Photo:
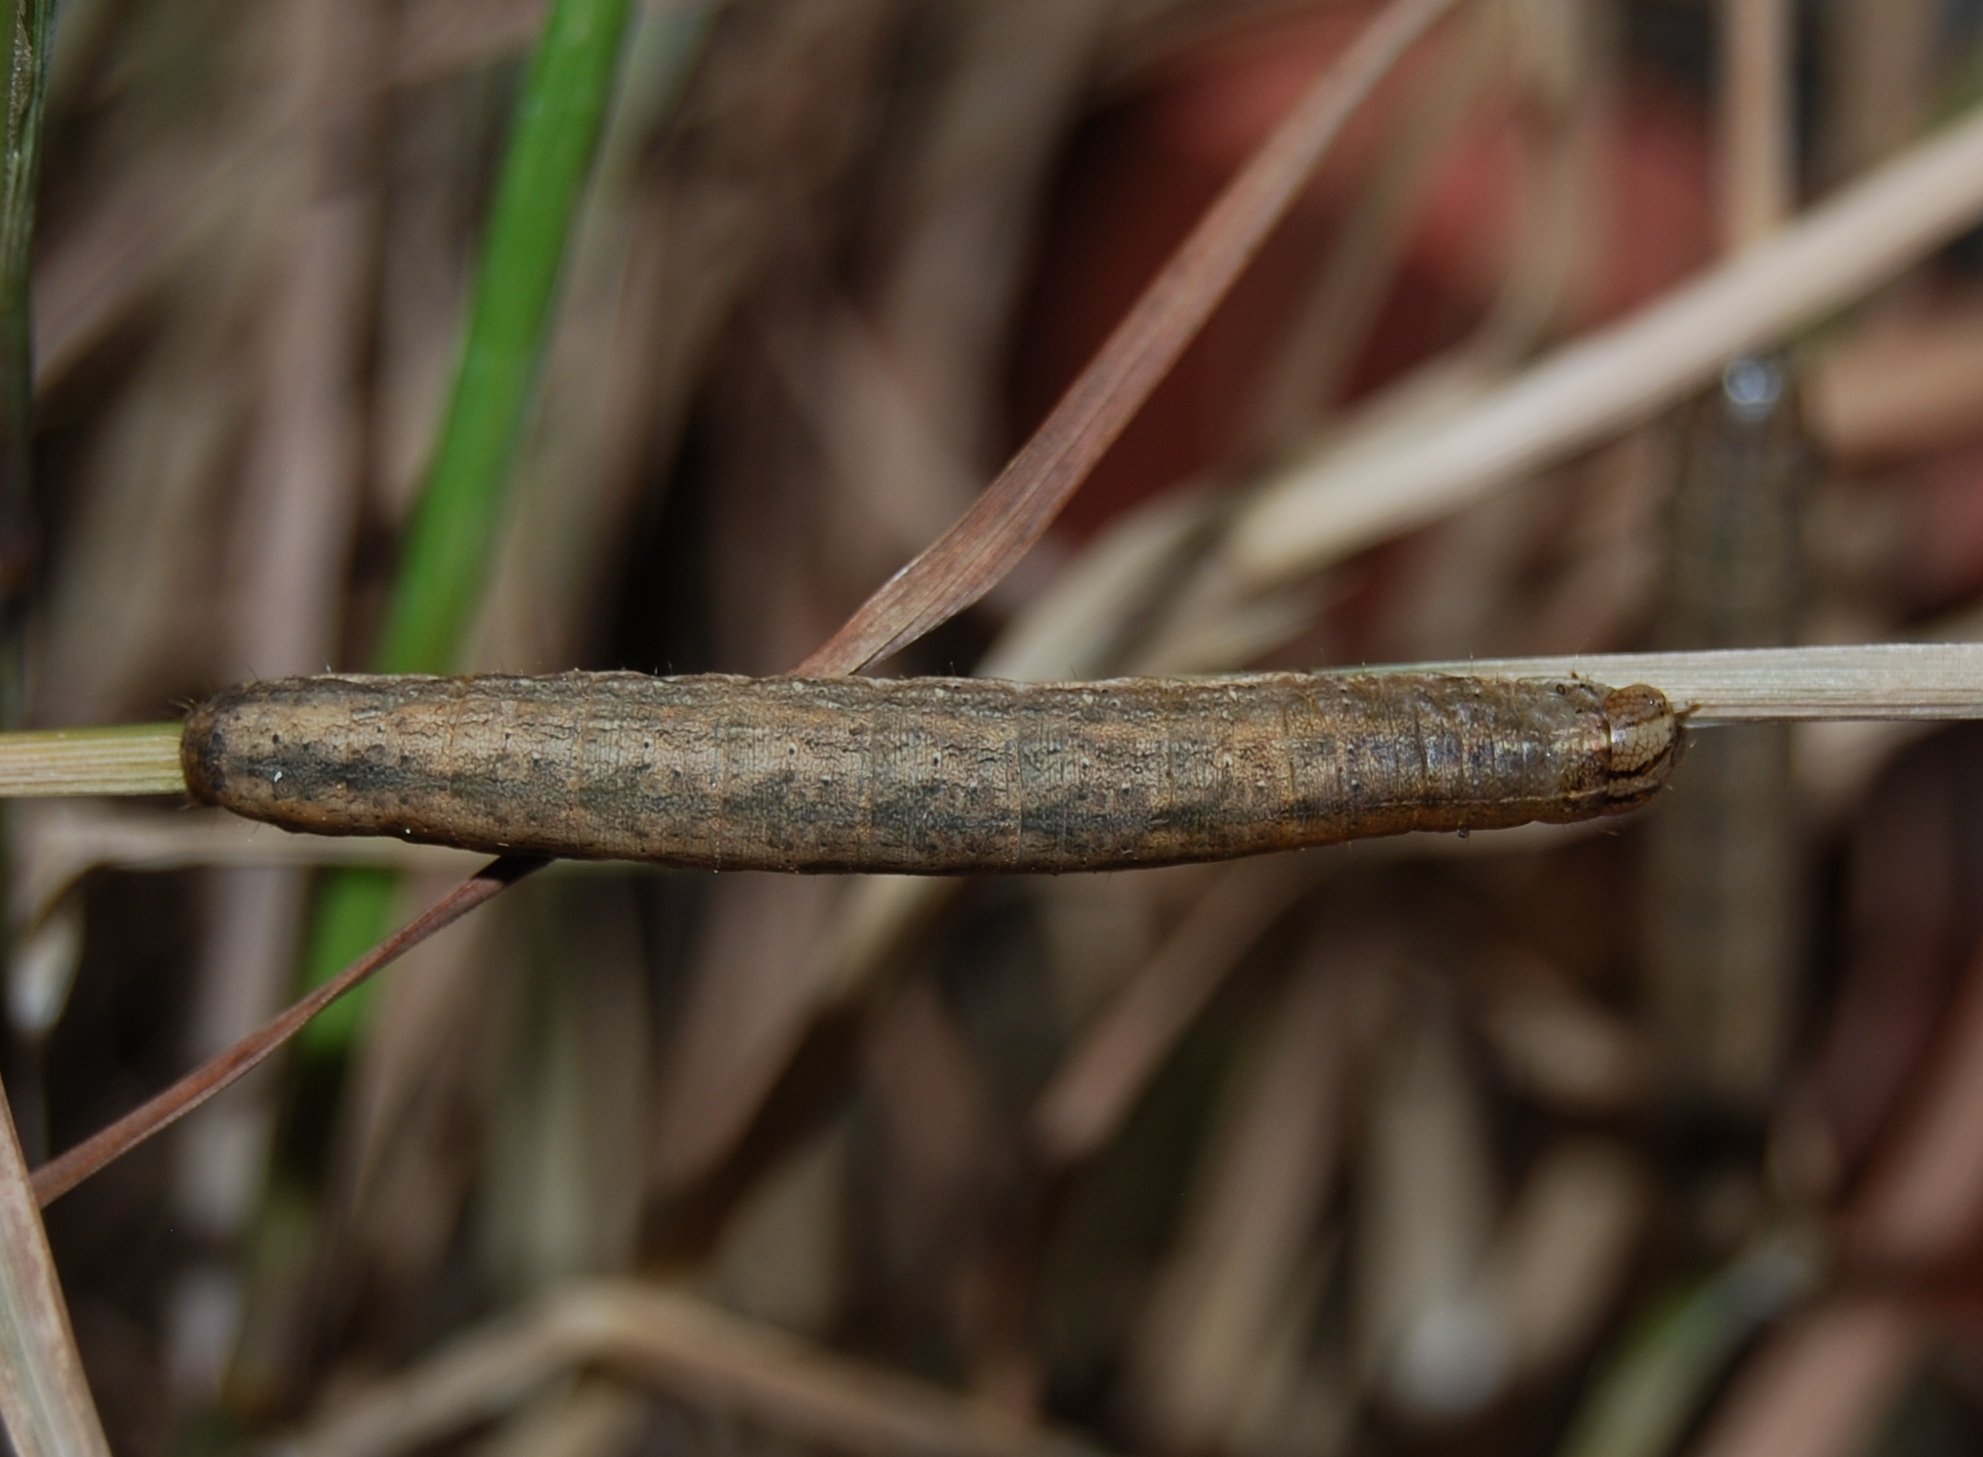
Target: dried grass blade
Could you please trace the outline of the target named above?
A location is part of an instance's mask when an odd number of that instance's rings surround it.
[[[697,1399],[745,1413],[770,1430],[790,1434],[803,1445],[876,1453],[952,1454],[956,1457],[1064,1457],[1101,1451],[1079,1435],[1043,1426],[987,1402],[975,1402],[919,1379],[834,1352],[762,1323],[737,1317],[707,1302],[625,1281],[578,1288],[561,1302],[554,1318],[573,1347],[681,1399]]]
[[[59,1281],[4,1088],[0,1088],[0,1415],[12,1450],[26,1457],[108,1454],[110,1450],[83,1372]],[[10,600],[22,586],[31,561],[32,541],[27,495],[33,404],[29,280],[45,96],[54,13],[53,0],[16,0],[10,29],[4,136],[0,141],[0,595]],[[18,684],[8,682],[9,708]]]
[[[953,1457],[1070,1457],[1102,1451],[1079,1434],[1041,1425],[917,1379],[841,1354],[685,1294],[624,1281],[571,1286],[538,1310],[467,1335],[436,1357],[346,1403],[344,1410],[291,1437],[284,1449],[304,1457],[379,1457],[430,1442],[514,1405],[529,1390],[575,1366],[596,1366],[696,1408],[735,1413],[761,1429],[795,1438],[803,1445],[874,1454],[949,1454]]]
[[[1410,672],[1438,671],[1531,678],[1578,676],[1615,684],[1642,683],[1659,689],[1697,725],[1729,722],[1804,720],[1953,720],[1983,718],[1983,643],[1908,643],[1588,655],[1411,665]]]
[[[1844,1457],[1873,1449],[1882,1416],[1893,1410],[1929,1345],[1929,1331],[1919,1312],[1896,1297],[1840,1295],[1824,1300],[1785,1325],[1745,1366],[1691,1451],[1691,1457],[1741,1457],[1768,1452],[1773,1457]]]
[[[0,797],[14,798],[119,795],[183,794],[185,786],[179,762],[179,727],[177,723],[99,728],[22,731],[0,734]]]
[[[1718,98],[1721,139],[1719,188],[1723,242],[1728,252],[1736,254],[1773,233],[1794,210],[1797,171],[1790,89],[1795,59],[1795,36],[1789,0],[1726,0],[1719,12],[1722,75]]]
[[[1043,534],[1078,486],[1131,420],[1271,232],[1352,113],[1413,42],[1458,0],[1394,0],[1308,93],[1216,200],[1031,439],[955,524],[871,596],[845,625],[794,670],[804,677],[857,672],[931,630],[980,599]]]
[[[1114,1137],[1166,1058],[1260,936],[1315,882],[1306,861],[1284,861],[1228,868],[1187,913],[1134,979],[1128,982],[1074,1048],[1036,1102],[1031,1117],[1032,1140],[1044,1159],[1058,1168],[1089,1158]]]
[[[1972,225],[1983,210],[1983,109],[1974,109],[1960,121],[1842,191],[1765,241],[1618,324],[1561,347],[1527,370],[1436,420],[1419,418],[1340,449],[1329,443],[1269,481],[1233,528],[1225,563],[1247,589],[1261,589],[1436,517],[1496,487],[1602,440],[1711,379],[1731,356],[1762,345],[1851,302]]]
[[[546,863],[521,857],[504,857],[494,861],[356,961],[263,1026],[162,1093],[34,1172],[33,1191],[43,1208],[118,1157],[187,1114],[258,1066],[321,1011],[402,955]]]
[[[14,1450],[26,1456],[110,1453],[85,1379],[44,1229],[4,1093],[0,1089],[0,1414]]]

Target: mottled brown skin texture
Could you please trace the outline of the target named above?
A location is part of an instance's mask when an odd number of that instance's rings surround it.
[[[942,873],[1093,870],[1228,858],[1416,830],[1455,831],[1593,818],[1639,806],[1664,784],[1678,737],[1673,709],[1655,689],[1424,675],[1293,675],[1032,685],[973,679],[762,679],[577,673],[545,678],[322,677],[259,682],[227,690],[193,709],[182,740],[185,776],[195,798],[295,831],[395,836],[492,852],[639,860],[712,869]]]

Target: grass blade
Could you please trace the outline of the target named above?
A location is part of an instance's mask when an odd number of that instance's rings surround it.
[[[109,1449],[77,1351],[54,1261],[33,1195],[8,1100],[0,1088],[0,1416],[13,1450],[25,1457],[108,1454]],[[0,600],[10,600],[22,583],[32,556],[26,501],[33,409],[29,274],[53,0],[15,0],[7,75],[4,155],[0,157]],[[0,695],[11,707],[17,685],[9,680]]]
[[[1915,643],[1609,654],[1413,665],[1412,671],[1445,671],[1527,677],[1581,676],[1615,685],[1643,683],[1660,689],[1698,725],[1750,721],[1821,720],[1959,720],[1983,718],[1983,643]]]
[[[461,362],[427,483],[409,530],[406,551],[373,664],[381,672],[440,672],[456,666],[489,566],[549,335],[558,288],[584,189],[608,112],[629,23],[630,0],[557,0],[550,9],[524,86],[488,229]],[[348,870],[329,877],[320,892],[304,961],[306,983],[316,984],[372,947],[388,926],[398,883],[388,871]],[[313,1028],[309,1044],[328,1049],[344,1044],[360,1013],[355,1001]]]
[[[112,727],[0,733],[0,797],[15,798],[90,795],[183,794],[185,790],[179,755],[180,725],[171,723]]]
[[[373,663],[380,672],[434,672],[453,667],[479,599],[551,325],[557,290],[583,191],[610,104],[628,23],[630,0],[559,0],[551,8],[525,84],[489,225],[460,368],[425,489],[410,527],[402,570]]]
[[[1212,205],[1029,441],[958,521],[871,596],[845,625],[794,670],[801,676],[825,676],[858,671],[920,637],[979,600],[1040,539],[1064,505],[1141,407],[1279,222],[1347,120],[1414,41],[1458,0],[1395,0],[1309,91]]]
[[[1339,448],[1330,443],[1269,480],[1238,520],[1224,552],[1225,563],[1247,590],[1261,590],[1446,513],[1488,491],[1598,443],[1706,383],[1735,355],[1771,343],[1853,301],[1973,224],[1983,212],[1983,107],[1875,170],[1758,244],[1616,324],[1561,347],[1521,373],[1433,420],[1412,419]]]
[[[33,1177],[33,1194],[44,1207],[104,1166],[178,1120],[250,1072],[323,1011],[387,965],[543,865],[543,861],[506,856],[495,861],[420,914],[412,922],[258,1029],[132,1112],[36,1170]]]
[[[57,1276],[4,1091],[0,1091],[0,1414],[15,1451],[26,1457],[75,1457],[110,1452],[76,1350]]]
[[[26,498],[32,424],[33,376],[29,283],[36,196],[41,157],[41,128],[51,39],[53,0],[15,0],[7,78],[4,155],[0,155],[0,599],[9,597],[22,586],[31,560],[32,542]]]

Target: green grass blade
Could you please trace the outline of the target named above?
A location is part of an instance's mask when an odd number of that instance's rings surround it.
[[[442,672],[457,666],[493,556],[517,456],[531,413],[566,257],[611,101],[629,26],[630,0],[554,0],[523,87],[487,231],[461,362],[423,494],[416,508],[373,665],[380,672]],[[383,937],[393,908],[395,879],[383,871],[346,871],[329,877],[318,900],[304,959],[305,980],[314,986]],[[315,1052],[336,1053],[363,1015],[364,997],[351,997],[306,1029],[304,1045]]]
[[[611,98],[628,25],[630,0],[558,0],[551,9],[523,92],[487,232],[484,258],[473,299],[462,361],[426,486],[410,527],[403,564],[373,666],[380,672],[439,672],[455,666],[487,572],[514,462],[530,413],[563,265]]]
[[[1794,1238],[1778,1237],[1740,1256],[1733,1264],[1662,1304],[1639,1322],[1610,1368],[1599,1376],[1560,1447],[1558,1457],[1667,1457],[1736,1352],[1762,1326],[1809,1289],[1815,1276],[1809,1253]]]

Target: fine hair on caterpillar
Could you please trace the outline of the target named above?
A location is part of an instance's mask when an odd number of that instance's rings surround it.
[[[496,853],[639,860],[695,868],[938,874],[1097,870],[1221,859],[1417,830],[1456,831],[1591,819],[1643,805],[1666,783],[1680,737],[1674,708],[1655,688],[1435,674],[1283,674],[1042,684],[973,679],[654,677],[630,673],[573,673],[547,677],[306,677],[257,682],[224,691],[192,709],[181,741],[185,777],[195,798],[295,831],[393,836]]]

